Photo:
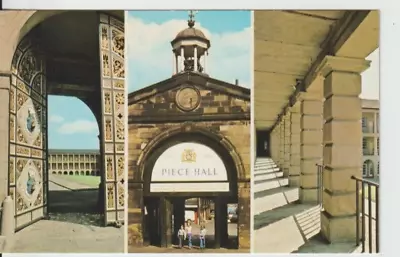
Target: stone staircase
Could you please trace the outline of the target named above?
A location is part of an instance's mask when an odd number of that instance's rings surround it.
[[[283,177],[283,172],[271,158],[257,158],[256,161],[254,171],[254,183],[253,187],[254,197],[254,215],[256,216],[264,212],[269,211],[276,208],[281,207],[291,202],[298,200],[298,187],[290,188],[288,184],[288,178]]]

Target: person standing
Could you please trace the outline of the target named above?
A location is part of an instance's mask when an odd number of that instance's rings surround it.
[[[206,230],[204,225],[202,225],[200,229],[200,249],[204,249],[205,247],[205,242]]]
[[[178,231],[179,247],[180,248],[184,247],[183,246],[184,241],[186,237],[186,233],[183,225],[181,225],[181,227]]]
[[[186,229],[186,233],[188,240],[188,246],[190,250],[192,247],[192,229],[191,222],[190,219],[187,223]]]

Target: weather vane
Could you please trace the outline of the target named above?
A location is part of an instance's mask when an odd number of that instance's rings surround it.
[[[188,10],[189,16],[188,25],[191,29],[195,24],[195,14],[196,14],[199,12],[197,11],[190,10],[189,12]]]

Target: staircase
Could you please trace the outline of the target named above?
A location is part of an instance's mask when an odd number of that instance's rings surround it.
[[[281,207],[291,202],[298,200],[298,187],[290,188],[288,184],[288,178],[283,177],[283,172],[271,158],[257,158],[256,161],[254,171],[254,190],[253,188],[254,196],[254,215],[256,216],[262,213],[276,208]]]

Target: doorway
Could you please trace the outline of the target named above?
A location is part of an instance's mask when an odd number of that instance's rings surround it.
[[[144,197],[145,212],[144,225],[144,238],[145,244],[155,246],[169,248],[179,248],[179,243],[178,232],[182,225],[184,227],[190,225],[192,233],[191,240],[192,248],[196,249],[200,247],[200,228],[205,227],[205,248],[210,248],[217,249],[222,247],[233,249],[237,248],[238,237],[237,232],[238,226],[237,203],[230,203],[229,197],[215,197],[198,197],[194,198],[187,196],[176,196],[166,197],[162,196],[160,197]],[[183,243],[183,248],[189,248],[189,241],[187,236]],[[197,201],[196,208],[193,207],[193,199]]]
[[[269,131],[265,130],[257,130],[256,133],[257,144],[256,147],[256,156],[259,157],[270,157],[270,135]]]

